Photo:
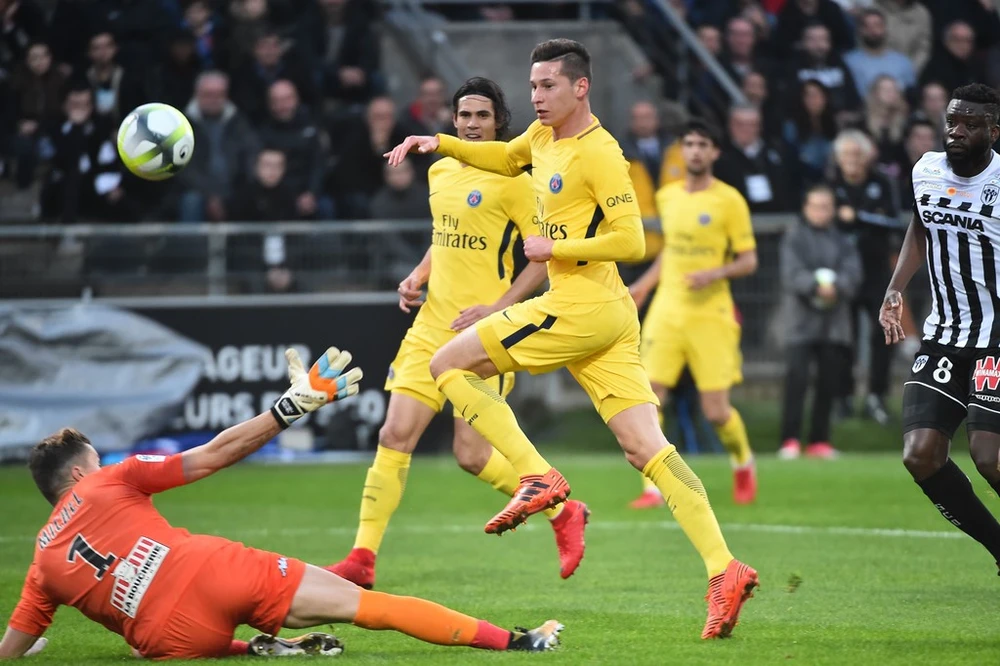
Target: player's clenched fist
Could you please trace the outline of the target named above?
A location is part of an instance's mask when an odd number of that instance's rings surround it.
[[[359,390],[358,384],[363,376],[362,370],[356,367],[344,373],[352,358],[352,354],[331,346],[313,365],[307,374],[297,352],[293,349],[287,349],[285,355],[288,362],[288,370],[291,386],[275,404],[270,411],[285,428],[306,414],[314,411],[325,404],[357,394]]]
[[[402,143],[383,155],[387,159],[390,166],[395,167],[402,163],[406,157],[408,153],[413,152],[424,154],[436,151],[440,144],[439,139],[435,136],[424,136],[412,135],[407,137]]]
[[[525,256],[529,261],[536,262],[546,262],[552,258],[552,249],[554,245],[554,240],[541,236],[529,236],[524,239],[524,250]]]

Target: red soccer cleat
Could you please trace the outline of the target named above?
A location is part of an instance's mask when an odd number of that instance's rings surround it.
[[[505,531],[514,529],[526,521],[528,517],[566,501],[570,493],[570,488],[564,477],[554,468],[550,468],[544,475],[531,475],[521,477],[521,485],[503,510],[491,519],[485,526],[485,533],[501,535]]]
[[[708,603],[708,615],[701,639],[728,638],[737,624],[742,605],[753,595],[754,589],[759,586],[759,577],[754,569],[734,558],[727,567],[726,571],[711,578],[706,599]]]
[[[636,499],[629,503],[629,508],[638,510],[656,508],[665,506],[665,501],[661,493],[657,490],[646,490]]]
[[[816,442],[808,445],[805,450],[806,457],[823,459],[828,460],[832,460],[839,457],[839,451],[827,442]]]
[[[781,460],[789,460],[798,459],[801,454],[801,444],[798,439],[790,438],[784,441],[777,454],[777,457]]]
[[[563,579],[569,578],[577,569],[584,556],[585,548],[584,534],[586,526],[589,521],[590,512],[586,504],[575,500],[569,500],[565,505],[563,510],[551,523],[555,535],[560,561],[560,574]]]
[[[754,502],[757,492],[757,483],[755,462],[751,459],[748,463],[734,470],[734,500],[736,504],[745,505]]]
[[[376,555],[373,551],[363,548],[353,548],[347,557],[338,563],[323,568],[367,590],[373,589],[375,580],[375,567]]]

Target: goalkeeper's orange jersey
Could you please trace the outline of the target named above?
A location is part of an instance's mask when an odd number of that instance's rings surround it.
[[[129,645],[137,645],[137,636],[163,625],[197,574],[207,556],[231,542],[218,537],[195,535],[170,525],[153,506],[151,494],[185,484],[181,455],[169,456],[137,456],[84,477],[57,503],[45,527],[38,533],[34,556],[19,602],[10,619],[9,627],[37,637],[50,625],[58,605],[74,606],[86,617],[125,637]]]
[[[433,220],[430,275],[427,300],[418,313],[415,323],[449,331],[460,311],[473,305],[494,303],[510,288],[513,269],[513,246],[518,237],[535,234],[535,202],[530,177],[526,174],[511,178],[468,167],[453,158],[443,158],[432,165],[429,174],[430,204]]]

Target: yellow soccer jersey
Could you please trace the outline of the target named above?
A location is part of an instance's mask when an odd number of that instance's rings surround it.
[[[416,322],[440,329],[448,329],[461,310],[477,304],[492,304],[510,288],[513,267],[512,248],[517,237],[535,233],[535,204],[530,177],[526,173],[513,179],[464,166],[453,158],[443,158],[432,165],[428,175],[433,226],[430,274],[427,301],[419,310]]]
[[[685,276],[694,272],[720,267],[728,261],[732,255],[756,249],[748,204],[736,189],[714,178],[708,189],[692,193],[686,192],[684,182],[671,183],[658,191],[656,199],[663,230],[664,244],[660,282],[651,308],[663,314],[689,313],[695,310],[700,313],[732,316],[734,307],[728,280],[720,280],[700,290],[694,291],[688,288]]]

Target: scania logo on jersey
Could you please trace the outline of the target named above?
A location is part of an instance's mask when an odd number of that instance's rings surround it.
[[[977,359],[975,369],[973,375],[973,379],[976,393],[982,392],[986,388],[995,392],[1000,384],[1000,369],[998,366],[997,357],[991,356],[987,356],[981,359]]]
[[[919,355],[915,360],[911,369],[912,373],[916,374],[925,366],[929,359],[929,355]]]
[[[994,184],[989,184],[984,186],[981,192],[981,200],[984,205],[992,206],[1000,196],[1000,187]]]
[[[467,204],[471,207],[476,208],[482,201],[482,194],[479,190],[474,190],[469,193],[467,200]]]
[[[936,210],[924,210],[922,213],[922,219],[925,224],[931,224],[948,225],[980,232],[984,230],[983,222],[973,217],[962,215],[958,213],[944,212]]]
[[[550,178],[549,185],[550,191],[553,193],[558,193],[562,190],[563,186],[563,182],[562,178],[560,174],[556,173]]]

